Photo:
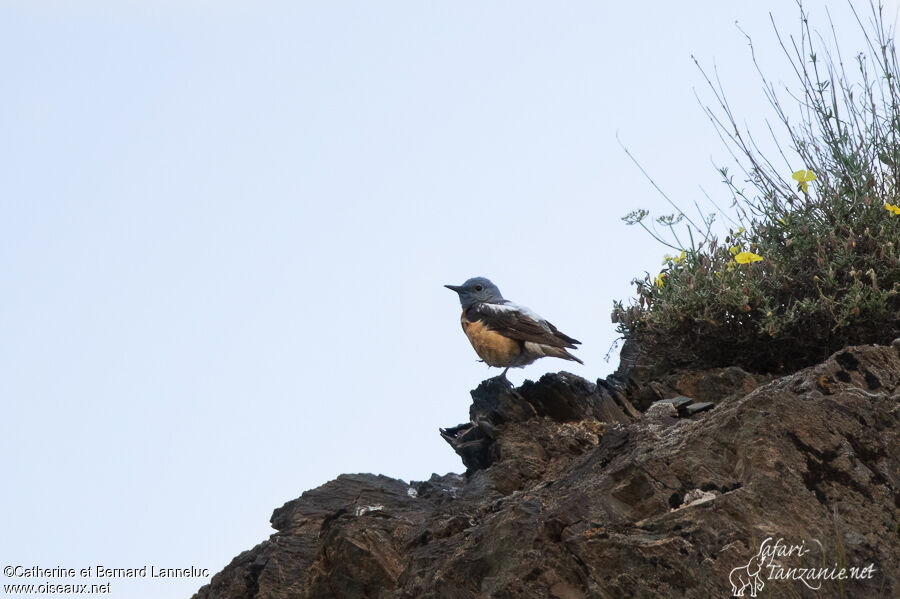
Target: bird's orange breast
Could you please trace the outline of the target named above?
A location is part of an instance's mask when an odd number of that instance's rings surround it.
[[[461,318],[462,327],[469,340],[479,357],[490,366],[499,367],[506,367],[514,364],[516,359],[522,351],[522,345],[520,341],[508,338],[493,330],[480,321],[468,321],[464,311]]]

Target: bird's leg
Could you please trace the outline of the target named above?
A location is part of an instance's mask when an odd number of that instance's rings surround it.
[[[509,367],[506,367],[501,374],[496,377],[497,379],[501,379],[506,382],[509,386],[512,386],[512,384],[506,376],[509,369]]]

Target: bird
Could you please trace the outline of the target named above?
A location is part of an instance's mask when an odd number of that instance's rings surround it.
[[[504,299],[498,287],[484,276],[467,279],[462,285],[444,285],[457,293],[462,307],[461,323],[462,328],[479,357],[489,366],[505,368],[497,378],[505,379],[509,368],[526,366],[543,357],[555,357],[584,364],[579,358],[569,353],[566,349],[575,349],[581,342],[561,332],[552,324],[530,309]]]

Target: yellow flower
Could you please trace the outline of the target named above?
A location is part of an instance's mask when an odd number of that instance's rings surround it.
[[[886,202],[885,205],[885,209],[894,214],[895,215],[900,215],[900,206],[891,204]]]
[[[655,285],[661,289],[664,285],[664,279],[667,275],[666,273],[662,272],[656,277],[655,281]]]
[[[762,257],[752,252],[743,251],[737,254],[736,254],[734,258],[736,262],[742,264],[746,264],[754,262],[762,261],[764,259]]]
[[[686,254],[686,253],[683,249],[680,255],[680,256],[672,258],[673,262],[673,263],[678,264],[684,261]]]
[[[817,176],[812,171],[804,169],[794,172],[791,177],[799,183],[798,187],[804,194],[808,194],[808,182],[816,180]]]

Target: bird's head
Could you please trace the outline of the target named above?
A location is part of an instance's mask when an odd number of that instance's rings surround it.
[[[490,303],[504,300],[498,288],[489,279],[482,277],[475,277],[466,281],[461,285],[457,286],[453,285],[445,285],[445,287],[454,291],[459,295],[460,303],[464,309],[474,304],[482,302]]]

